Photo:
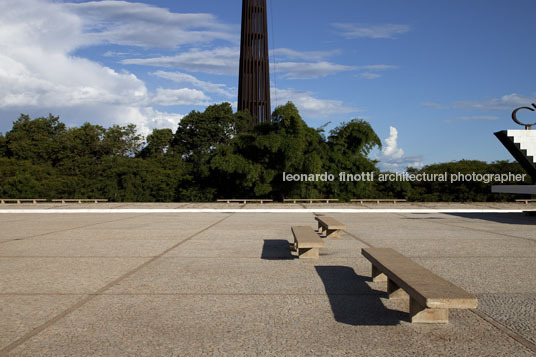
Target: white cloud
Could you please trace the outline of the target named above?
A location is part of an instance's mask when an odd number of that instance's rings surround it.
[[[351,107],[345,106],[341,100],[330,100],[315,98],[312,93],[307,91],[300,91],[292,89],[276,89],[272,88],[271,91],[272,105],[275,104],[274,98],[277,98],[277,102],[283,104],[289,101],[293,102],[297,107],[303,117],[320,118],[325,118],[335,114],[341,114],[354,113],[359,111],[359,109]]]
[[[289,59],[298,59],[312,61],[319,61],[324,59],[330,57],[341,54],[341,50],[335,49],[337,50],[323,51],[298,51],[286,48],[279,48],[271,51],[271,55],[275,55],[277,57],[281,57]]]
[[[201,89],[206,92],[219,94],[229,98],[236,96],[236,90],[230,89],[226,85],[213,83],[212,82],[202,81],[191,75],[185,73],[177,72],[172,72],[158,71],[153,74],[161,78],[167,79],[180,84],[184,83],[189,84]]]
[[[283,78],[294,79],[309,79],[323,77],[343,71],[349,71],[356,68],[352,66],[341,65],[323,61],[324,62],[286,62],[278,63],[272,67],[275,72],[284,72]]]
[[[404,155],[404,151],[398,147],[398,130],[394,127],[390,126],[390,135],[386,140],[385,138],[385,143],[382,152],[384,156],[389,157],[395,159],[400,159]]]
[[[514,93],[510,94],[506,94],[499,98],[494,98],[489,100],[479,101],[462,101],[455,103],[455,107],[459,107],[476,109],[489,110],[501,110],[514,109],[520,106],[526,106],[536,101],[536,93],[531,96],[525,96]]]
[[[150,106],[150,96],[144,82],[131,73],[119,72],[84,58],[73,56],[72,52],[81,46],[87,45],[84,34],[84,21],[76,14],[70,11],[68,4],[47,2],[42,0],[3,0],[0,4],[0,114],[10,122],[14,119],[11,113],[20,112],[37,115],[52,113],[59,115],[70,125],[78,125],[85,121],[104,125],[134,123],[145,133],[158,124],[176,122],[181,115],[158,112]],[[6,127],[10,125],[6,121],[2,126]]]
[[[377,157],[380,169],[386,171],[394,171],[398,172],[403,171],[409,167],[419,168],[423,166],[422,158],[418,156],[406,157],[402,148],[398,147],[398,130],[394,127],[390,126],[390,136],[384,140],[383,148],[381,152]]]
[[[395,39],[397,35],[403,34],[409,32],[411,28],[409,25],[397,24],[371,25],[361,25],[349,23],[334,23],[333,26],[341,31],[342,36],[349,39],[362,38],[375,38]]]
[[[131,56],[132,54],[128,52],[109,51],[108,51],[101,55],[104,57],[120,57]]]
[[[159,111],[152,108],[145,108],[145,113],[141,114],[145,122],[143,135],[147,136],[150,132],[149,129],[159,128],[171,128],[174,132],[177,128],[180,121],[184,116],[184,115],[173,113],[168,113]]]
[[[204,50],[195,48],[174,56],[167,56],[148,58],[138,58],[126,59],[120,62],[126,64],[130,64],[163,67],[171,67],[193,72],[199,72],[223,75],[238,75],[240,50],[239,48],[221,47],[216,49]]]
[[[203,13],[173,13],[166,9],[141,3],[121,1],[91,1],[79,3],[66,3],[62,5],[63,9],[79,16],[85,29],[81,37],[89,43],[107,43],[120,45],[137,46],[148,48],[174,48],[181,45],[197,43],[207,43],[217,40],[224,40],[234,42],[238,42],[238,37],[231,27],[220,23],[214,15]]]
[[[377,73],[369,72],[363,72],[356,75],[359,77],[367,79],[376,79],[381,77],[381,75]]]
[[[355,69],[358,70],[364,70],[364,71],[357,74],[356,77],[368,79],[376,79],[381,77],[381,75],[377,72],[379,72],[392,69],[397,69],[398,67],[399,66],[389,65],[380,64],[376,65],[372,65],[356,66]]]
[[[399,66],[391,65],[379,64],[377,65],[370,65],[356,66],[356,69],[374,71],[380,71],[392,69],[397,69],[398,67]]]
[[[424,165],[420,156],[415,156],[413,157],[405,157],[401,159],[393,159],[386,161],[381,161],[378,165],[381,171],[399,172],[403,172],[405,171],[410,167],[419,169],[423,167]]]
[[[157,105],[165,106],[184,105],[208,105],[210,100],[203,92],[199,90],[186,88],[176,89],[168,89],[158,88],[155,96],[152,98],[151,103]]]
[[[442,109],[445,107],[442,104],[434,102],[422,102],[420,105],[423,107],[428,108]]]
[[[239,66],[240,48],[221,47],[219,48],[204,50],[195,48],[173,56],[167,56],[148,58],[133,58],[121,60],[121,63],[126,64],[175,68],[191,72],[204,73],[223,75],[238,75]],[[358,67],[336,64],[324,61],[317,62],[283,62],[271,64],[271,71],[278,73],[284,73],[283,77],[289,79],[307,79],[323,77],[343,71],[353,70]]]

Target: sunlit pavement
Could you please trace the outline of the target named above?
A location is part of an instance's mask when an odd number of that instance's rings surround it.
[[[284,204],[119,204],[8,204],[0,206],[0,210],[65,209],[141,209],[149,212],[129,213],[0,213],[0,355],[197,355],[201,354],[294,355],[491,355],[495,356],[534,355],[536,350],[536,217],[525,216],[521,210],[535,209],[536,205],[487,203],[475,204]],[[386,284],[370,282],[370,263],[360,255],[361,247],[392,247],[453,283],[478,296],[478,310],[451,310],[449,325],[422,326],[408,323],[408,301],[386,299]],[[348,227],[339,240],[328,239],[317,260],[297,260],[288,248],[292,225],[315,225],[314,212],[261,213],[245,212],[188,213],[184,212],[150,213],[150,209],[182,209],[324,209],[413,209],[508,210],[512,213],[424,213],[420,212],[362,213],[329,213]]]

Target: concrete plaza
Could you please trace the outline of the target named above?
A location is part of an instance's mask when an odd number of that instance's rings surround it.
[[[348,226],[339,239],[327,239],[318,260],[295,259],[288,247],[292,240],[291,225],[315,225],[314,213],[255,213],[251,212],[175,213],[152,213],[151,208],[313,208],[371,208],[536,209],[536,204],[370,204],[366,205],[308,204],[115,204],[43,204],[1,205],[0,210],[103,208],[117,209],[142,208],[148,211],[133,213],[0,213],[0,356],[95,355],[109,356],[262,355],[320,355],[405,356],[409,355],[536,356],[536,218],[517,213],[373,213],[329,213]],[[449,325],[419,325],[409,323],[408,301],[387,299],[385,283],[373,283],[370,279],[370,263],[361,256],[361,247],[392,247],[444,278],[477,296],[480,306],[475,310],[451,310]]]

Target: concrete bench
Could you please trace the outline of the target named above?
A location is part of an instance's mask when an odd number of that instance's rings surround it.
[[[326,202],[324,203],[336,202],[339,200],[337,199],[302,199],[296,198],[298,199],[284,199],[283,202],[290,202],[295,203],[300,202],[311,203],[311,204],[314,202],[322,202],[320,203]]]
[[[340,238],[340,231],[346,229],[346,225],[342,223],[331,217],[325,216],[316,216],[315,218],[318,222],[318,229],[319,233],[323,233],[329,238]]]
[[[525,202],[523,203],[528,204],[529,202],[533,203],[531,202],[536,202],[536,199],[517,199],[514,201],[519,202]]]
[[[46,199],[9,199],[3,198],[1,199],[0,200],[0,204],[10,203],[8,202],[10,202],[19,204],[27,202],[31,202],[31,203],[35,204],[38,202],[46,202]]]
[[[358,202],[362,204],[365,202],[375,202],[379,204],[379,203],[384,202],[391,202],[395,204],[398,202],[406,202],[406,200],[404,199],[352,199],[351,202]]]
[[[372,263],[372,275],[373,281],[387,281],[387,291],[390,298],[410,297],[410,307],[409,311],[412,323],[448,323],[448,309],[452,308],[459,309],[469,309],[477,307],[477,298],[473,295],[447,281],[394,250],[390,248],[362,248],[362,255]]]
[[[108,202],[108,200],[106,199],[53,199],[52,202],[61,202],[62,204],[69,203],[80,203],[78,204],[85,203],[91,203]]]
[[[273,200],[271,199],[218,199],[217,202],[224,202],[229,203],[236,202],[245,204],[248,202],[259,202],[262,204],[265,202],[273,202]]]
[[[291,228],[294,238],[294,248],[298,254],[298,258],[319,258],[319,248],[324,247],[324,242],[313,229],[309,226],[293,226]]]

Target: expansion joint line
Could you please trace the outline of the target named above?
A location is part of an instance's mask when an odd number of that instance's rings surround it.
[[[27,237],[16,238],[4,241],[0,241],[0,244],[2,244],[15,241],[20,241],[35,238],[42,237],[47,235],[65,232],[78,229],[86,228],[102,224],[118,222],[120,221],[141,217],[147,215],[145,214],[138,214],[140,215],[125,217],[118,219],[94,223],[81,226],[74,227],[60,230],[51,232],[43,233]]]
[[[479,317],[483,320],[491,325],[517,342],[521,344],[533,352],[536,352],[536,345],[522,336],[502,324],[483,312],[476,309],[470,309],[470,311]],[[499,235],[506,236],[510,238],[514,238],[524,240],[529,240],[534,242],[534,240],[509,235],[500,233],[492,232],[484,230],[477,229],[454,225],[441,222],[431,221],[431,223],[452,227],[469,229],[470,230],[489,233]],[[397,214],[402,217],[406,217],[402,214]]]
[[[210,229],[224,221],[234,214],[229,214],[229,215],[206,227],[174,245],[135,268],[122,275],[95,292],[89,294],[84,298],[67,309],[53,317],[53,318],[42,324],[11,343],[0,350],[0,357],[7,356],[9,352],[49,327],[53,325],[75,311],[113,287],[119,283],[152,263],[166,254],[204,232]]]
[[[530,350],[536,353],[536,344],[528,340],[514,331],[497,321],[483,312],[476,309],[470,309],[470,311],[479,317],[483,320],[491,325],[517,342],[521,344]],[[347,231],[343,231],[347,234],[353,238],[373,248],[373,246],[360,238]],[[431,222],[434,223],[461,228],[463,227],[437,222]],[[398,214],[400,217],[406,217],[402,214]],[[510,236],[508,237],[523,239],[518,237]],[[315,216],[319,216],[320,214],[314,213]],[[482,231],[481,229],[476,231]]]
[[[476,309],[470,309],[471,313],[472,312],[486,322],[490,324],[500,331],[507,335],[511,338],[517,342],[521,344],[536,354],[536,344],[533,343],[509,328],[505,326],[488,315],[483,312]]]

